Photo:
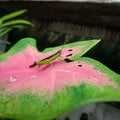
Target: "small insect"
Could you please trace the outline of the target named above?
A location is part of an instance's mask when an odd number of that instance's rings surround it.
[[[60,57],[62,52],[62,50],[60,50],[55,53],[39,61],[35,61],[32,65],[28,66],[31,68],[36,66],[36,65],[40,66],[41,65],[48,64],[52,62],[56,59]]]
[[[46,64],[50,64],[51,63],[58,58],[62,57],[61,56],[62,51],[63,47],[67,40],[68,42],[68,39],[67,39],[64,41],[64,43],[61,49],[62,50],[59,50],[55,53],[39,61],[35,61],[32,65],[28,66],[31,68],[34,67],[38,65],[38,66]],[[67,36],[65,37],[67,38]]]

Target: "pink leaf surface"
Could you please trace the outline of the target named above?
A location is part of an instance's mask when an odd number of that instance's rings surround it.
[[[29,67],[34,61],[43,59],[44,58],[56,52],[57,51],[54,51],[46,53],[39,53],[35,48],[28,45],[23,51],[17,53],[12,56],[8,57],[7,61],[5,61],[1,62],[0,67],[0,85],[4,90],[4,92],[8,92],[12,93],[22,91],[31,91],[32,93],[47,94],[53,95],[58,91],[62,90],[64,87],[69,86],[76,86],[84,82],[85,83],[90,83],[95,85],[101,88],[102,86],[107,85],[112,86],[116,86],[115,82],[109,81],[109,79],[107,75],[94,68],[94,66],[88,63],[81,61],[76,61],[68,63],[60,59],[58,59],[51,64],[47,65],[44,65],[39,67],[37,66],[33,68],[29,68]],[[74,47],[71,52],[69,48],[64,48],[62,51],[62,59],[67,57],[66,56],[69,54],[75,54],[83,48],[80,47]]]
[[[41,60],[52,55],[62,48],[60,46],[52,48],[48,48],[42,52],[39,52],[36,48],[36,44],[34,39],[30,38],[25,38],[17,43],[13,48],[6,53],[0,56],[0,118],[7,118],[23,120],[48,120],[53,119],[74,109],[89,103],[91,102],[110,101],[120,101],[120,75],[117,74],[109,69],[99,62],[95,60],[85,57],[80,57],[84,54],[91,48],[99,42],[99,40],[82,41],[78,42],[72,43],[65,45],[62,51],[61,57],[53,61],[52,63],[39,66],[35,66],[31,68],[29,67],[36,61]],[[66,58],[71,61],[65,61]]]

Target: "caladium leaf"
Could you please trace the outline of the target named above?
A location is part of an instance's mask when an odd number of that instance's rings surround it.
[[[56,59],[52,64],[48,64],[38,67],[38,66],[31,68],[29,67],[34,61],[43,59],[56,52],[60,47],[50,48],[43,51],[42,53],[37,51],[35,40],[31,38],[27,38],[20,41],[10,50],[6,53],[0,56],[0,117],[19,119],[26,120],[49,120],[57,117],[74,109],[91,102],[110,101],[120,101],[120,76],[109,69],[102,64],[92,59],[84,57],[79,57],[99,41],[95,40],[78,42],[65,45],[62,51],[61,59]],[[72,61],[66,62],[62,59],[71,59],[77,61]]]

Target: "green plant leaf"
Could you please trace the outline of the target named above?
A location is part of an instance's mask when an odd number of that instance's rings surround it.
[[[61,46],[46,49],[44,52],[39,52],[36,47],[36,43],[34,39],[30,38],[25,38],[17,43],[13,48],[6,53],[0,56],[0,117],[5,118],[9,118],[21,120],[48,120],[56,118],[59,116],[71,111],[79,107],[93,102],[120,101],[120,75],[114,72],[101,63],[97,61],[90,58],[84,57],[79,57],[88,50],[88,47],[97,42],[97,40],[85,41],[67,44],[66,44],[62,50],[62,54],[63,58],[66,58],[66,55],[72,53],[74,61],[68,63],[60,60],[53,61],[52,65],[41,66],[39,67],[29,68],[29,65],[38,59],[42,59],[48,56],[56,50],[60,49]]]
[[[0,43],[1,43],[9,44],[10,46],[10,42],[9,41],[5,41],[0,39]]]
[[[0,27],[3,22],[1,19],[0,17]]]
[[[19,20],[14,20],[7,22],[4,23],[0,26],[1,28],[10,26],[14,25],[18,25],[21,24],[34,26],[32,23],[26,20],[22,19],[17,19]]]
[[[13,29],[11,28],[7,28],[5,29],[3,30],[5,31],[0,32],[0,37],[6,34]]]
[[[5,21],[16,17],[26,12],[28,10],[18,10],[20,11],[13,12],[9,14],[5,15],[4,16],[0,18],[2,21]]]
[[[12,30],[12,29],[16,28],[20,29],[23,28],[23,25],[14,25],[9,27],[5,27],[1,29],[0,30],[0,36],[2,36],[6,34]]]
[[[95,40],[91,40],[76,42],[71,44],[63,45],[65,46],[63,47],[69,48],[67,47],[73,48],[71,47],[79,46],[83,47],[80,51],[79,53],[78,51],[78,53],[69,59],[74,60],[76,60],[80,58],[82,56],[93,47],[101,41],[100,39],[93,39]],[[63,46],[58,46],[58,47],[51,48],[47,48],[42,52],[47,52],[53,50],[62,48]]]

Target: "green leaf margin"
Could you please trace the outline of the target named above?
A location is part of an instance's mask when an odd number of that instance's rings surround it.
[[[37,50],[38,50],[36,46],[36,40],[33,38],[25,38],[20,40],[9,50],[9,51],[1,55],[0,56],[0,61],[5,60],[7,57],[12,55],[25,49],[28,45],[32,46]],[[100,40],[96,40],[97,39],[93,40],[82,41],[71,43],[64,45],[64,48],[71,48],[79,46],[83,46],[83,49],[77,54],[72,57],[71,56],[71,60],[76,60],[78,59],[83,55],[94,46],[99,42],[100,42]],[[55,47],[44,49],[46,50],[42,51],[43,53],[52,51],[53,50],[59,49],[58,50],[63,47],[62,45],[60,46]]]

